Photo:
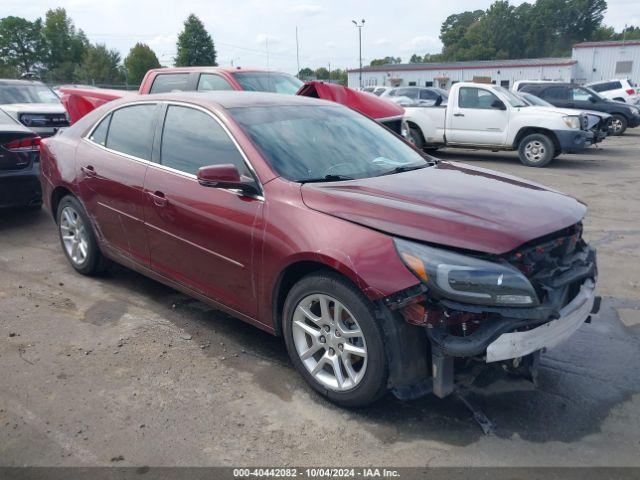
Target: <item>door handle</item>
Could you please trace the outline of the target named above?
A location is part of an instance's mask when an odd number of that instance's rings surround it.
[[[163,207],[168,203],[168,201],[163,192],[159,191],[151,192],[149,190],[148,194],[151,198],[156,206]]]
[[[465,115],[461,113],[456,113],[452,116],[459,117],[464,117]]]
[[[82,165],[81,170],[86,176],[91,177],[95,177],[97,174],[93,166],[89,165],[87,166],[83,166]]]

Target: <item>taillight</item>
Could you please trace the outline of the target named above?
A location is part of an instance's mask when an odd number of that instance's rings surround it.
[[[22,151],[37,150],[39,147],[41,141],[41,137],[38,136],[34,137],[30,137],[19,139],[14,140],[2,145],[4,148],[11,151]]]
[[[633,89],[627,89],[626,92],[629,95],[635,95],[635,90]]]

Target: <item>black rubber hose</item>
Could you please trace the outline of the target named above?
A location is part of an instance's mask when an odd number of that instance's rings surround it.
[[[453,335],[437,327],[426,329],[428,338],[433,345],[441,350],[444,355],[455,357],[470,357],[482,354],[485,352],[489,344],[501,334],[531,323],[531,320],[513,319],[497,319],[488,322],[480,327],[470,335],[464,337]]]

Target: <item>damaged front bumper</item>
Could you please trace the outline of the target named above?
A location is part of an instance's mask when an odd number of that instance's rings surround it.
[[[560,310],[560,318],[556,319],[530,330],[517,332],[503,333],[486,347],[486,363],[523,357],[541,349],[554,347],[569,338],[590,316],[593,312],[593,308],[596,303],[595,286],[593,280],[587,280],[580,288],[580,292],[570,303]]]
[[[590,317],[599,311],[600,299],[595,293],[597,271],[595,250],[581,240],[581,225],[571,235],[565,238],[552,238],[543,243],[527,247],[513,253],[510,261],[521,261],[521,267],[533,266],[529,277],[535,287],[542,302],[534,307],[505,307],[464,304],[444,298],[433,298],[425,285],[406,291],[403,299],[398,295],[387,298],[387,306],[400,311],[409,324],[423,326],[429,343],[429,354],[431,366],[433,394],[443,398],[455,390],[454,376],[457,380],[465,377],[465,370],[471,366],[476,370],[487,364],[500,365],[509,371],[522,370],[522,365],[536,365],[540,352],[557,345],[568,339],[585,322],[590,322]]]

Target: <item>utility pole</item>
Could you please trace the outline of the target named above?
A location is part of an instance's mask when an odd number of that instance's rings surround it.
[[[296,35],[296,50],[297,68],[297,72],[296,77],[298,77],[299,79],[300,71],[299,51],[299,50],[298,27],[296,25],[296,31],[295,29]]]
[[[365,19],[362,19],[359,24],[356,20],[352,20],[352,23],[358,28],[359,40],[359,87],[361,88],[363,87],[362,78],[362,38],[361,33],[365,23]]]

